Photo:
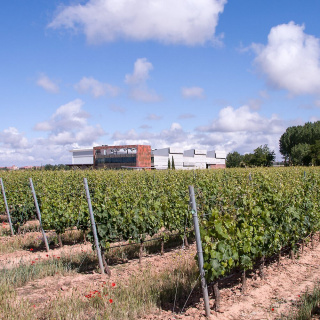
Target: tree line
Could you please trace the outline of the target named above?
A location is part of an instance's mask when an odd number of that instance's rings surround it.
[[[311,165],[320,166],[320,121],[312,122],[308,122],[303,125],[288,127],[285,132],[281,136],[279,142],[279,150],[284,160],[284,165],[302,165],[307,166]],[[226,160],[226,166],[230,168],[233,167],[245,167],[249,166],[251,167],[272,166],[272,164],[275,159],[275,152],[269,149],[268,145],[261,146],[255,149],[254,152],[242,155],[236,151],[228,154]]]
[[[229,153],[226,158],[226,165],[228,168],[237,167],[265,167],[272,166],[272,164],[275,159],[275,152],[269,148],[266,143],[263,147],[262,145],[255,149],[253,153],[249,153],[242,155],[236,151]]]

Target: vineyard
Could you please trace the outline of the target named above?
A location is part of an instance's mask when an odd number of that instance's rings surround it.
[[[275,168],[271,169],[257,169],[176,171],[172,170],[135,172],[131,171],[66,171],[46,172],[40,171],[2,172],[2,178],[15,234],[19,233],[26,222],[36,217],[35,205],[28,179],[32,178],[41,214],[42,226],[45,231],[54,230],[59,236],[71,229],[82,230],[94,247],[94,242],[83,178],[87,178],[99,243],[106,263],[110,247],[116,242],[137,243],[142,248],[145,242],[156,235],[165,242],[171,234],[180,235],[181,241],[193,232],[193,226],[188,189],[189,184],[194,186],[203,248],[205,273],[208,283],[213,283],[237,270],[250,270],[258,263],[263,268],[264,262],[267,258],[281,253],[284,248],[288,248],[294,254],[298,247],[305,244],[306,239],[311,239],[320,229],[320,170],[316,168]],[[0,202],[0,211],[5,215],[5,205],[2,196]]]

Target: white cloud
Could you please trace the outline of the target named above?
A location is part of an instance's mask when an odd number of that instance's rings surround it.
[[[78,4],[61,7],[60,10],[48,27],[55,29],[60,28],[64,28],[84,32],[89,42],[94,43],[109,42],[121,38],[138,41],[155,40],[164,43],[168,43],[192,45],[203,44],[208,41],[214,42],[216,40],[215,35],[215,30],[218,23],[219,14],[223,12],[227,0],[116,0],[90,0],[83,4]]]
[[[44,74],[40,74],[37,80],[37,85],[41,87],[47,91],[51,93],[57,93],[59,92],[59,88],[57,84],[52,81],[49,77]]]
[[[191,144],[196,142],[192,133],[185,132],[179,123],[172,123],[169,129],[165,129],[157,133],[151,133],[146,131],[139,133],[132,129],[124,133],[115,132],[112,137],[114,145],[129,144],[139,144],[137,143],[149,144],[153,147],[157,148],[161,148],[171,146],[190,148],[193,145]]]
[[[104,83],[100,82],[92,77],[83,77],[80,81],[79,83],[78,83],[74,86],[76,90],[80,93],[85,93],[89,92],[96,98],[107,95],[108,94],[113,97],[118,95],[120,91],[120,89],[107,83]]]
[[[250,109],[255,110],[260,110],[261,106],[263,102],[261,99],[249,99],[248,103],[248,107],[249,105]]]
[[[14,165],[19,165],[19,163],[26,163],[26,161],[33,161],[34,159],[31,152],[32,144],[28,140],[23,133],[20,133],[18,129],[13,127],[8,128],[3,130],[0,134],[0,166],[6,166],[8,167]]]
[[[122,113],[123,115],[126,111],[126,109],[120,106],[116,105],[111,105],[109,108],[110,110],[117,113]]]
[[[24,148],[28,147],[28,141],[26,137],[15,128],[13,127],[9,127],[8,129],[4,129],[0,134],[0,143],[4,146],[11,148]]]
[[[193,114],[189,113],[185,113],[180,115],[179,115],[178,119],[182,120],[185,119],[189,119],[197,117]]]
[[[68,145],[76,143],[80,145],[92,145],[94,141],[105,134],[104,130],[99,125],[93,126],[88,125],[87,120],[90,116],[89,114],[82,109],[83,101],[79,99],[77,99],[64,105],[60,106],[48,121],[42,122],[35,125],[35,130],[48,132],[48,137],[47,139],[49,144]]]
[[[153,69],[153,65],[145,58],[140,58],[135,61],[134,66],[134,70],[132,74],[127,74],[125,77],[125,83],[135,85],[133,84],[137,84],[144,83],[149,77],[149,72]]]
[[[320,39],[304,33],[305,27],[291,22],[277,26],[272,28],[268,36],[268,41],[267,45],[261,45],[253,44],[253,48],[257,55],[255,59],[255,63],[260,71],[266,75],[268,83],[272,86],[281,89],[286,89],[293,95],[319,93],[320,87]]]
[[[200,99],[204,98],[204,89],[199,87],[192,87],[186,88],[188,87],[183,87],[181,90],[182,96],[185,98],[196,98]]]
[[[82,107],[84,103],[81,99],[77,99],[64,105],[60,106],[52,116],[50,120],[36,124],[35,130],[40,131],[51,131],[60,132],[66,130],[72,130],[76,128],[82,128],[86,125],[89,114],[82,110]]]
[[[218,118],[213,121],[209,126],[202,126],[198,127],[198,130],[204,132],[259,132],[267,132],[278,133],[283,132],[283,125],[276,115],[274,115],[270,118],[263,117],[256,112],[251,112],[249,106],[243,106],[237,109],[229,106],[220,110]]]
[[[49,139],[50,143],[61,145],[71,144],[75,142],[75,138],[72,132],[68,131],[61,131],[63,132],[59,132],[50,134]]]
[[[267,144],[273,150],[278,153],[279,138],[285,131],[288,126],[293,125],[293,123],[286,122],[273,115],[269,118],[261,116],[259,113],[250,110],[249,106],[243,106],[237,109],[230,106],[220,110],[218,117],[212,121],[211,125],[197,127],[199,143],[206,145],[216,145],[217,148],[222,148],[228,152],[233,151],[237,151],[241,153],[250,152],[261,145]],[[278,156],[280,160],[279,153]]]
[[[59,107],[49,120],[36,124],[35,129],[39,131],[44,131],[47,136],[28,141],[26,137],[15,128],[11,127],[0,132],[0,166],[10,166],[14,164],[21,166],[28,165],[38,165],[50,163],[54,164],[61,163],[71,163],[71,157],[69,149],[85,147],[91,147],[98,144],[99,139],[107,133],[98,125],[88,125],[89,114],[82,109],[84,103],[79,98],[66,104]]]
[[[149,114],[146,119],[151,120],[158,120],[162,119],[162,116],[161,116],[154,114]]]
[[[312,118],[311,116],[309,121],[311,122],[315,122],[320,121],[320,118],[316,116],[312,116]]]
[[[133,100],[145,102],[156,102],[161,100],[161,98],[155,91],[148,88],[146,82],[149,78],[149,72],[153,69],[153,65],[145,58],[138,58],[134,64],[134,69],[132,74],[127,74],[125,77],[125,82],[131,87],[129,95]]]
[[[142,125],[138,128],[145,129],[151,129],[152,127],[148,125],[144,124]]]
[[[314,103],[316,107],[320,108],[320,100],[316,100]]]
[[[136,87],[131,89],[129,96],[134,100],[144,102],[157,102],[161,100],[161,96],[160,96],[155,92],[154,91],[149,89],[145,86],[140,86],[142,87]]]
[[[92,126],[87,126],[75,133],[75,138],[73,142],[76,141],[79,143],[81,143],[83,145],[93,145],[96,140],[102,136],[106,135],[105,134],[105,131],[99,126],[101,125]]]
[[[264,99],[268,99],[269,97],[269,95],[267,91],[266,90],[263,90],[259,91],[260,98],[261,97]]]

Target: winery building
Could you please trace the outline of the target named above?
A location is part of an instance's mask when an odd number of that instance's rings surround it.
[[[226,151],[210,151],[195,149],[184,150],[180,148],[172,147],[152,150],[150,145],[127,145],[113,146],[103,145],[88,149],[77,149],[71,150],[72,154],[72,166],[83,167],[85,168],[89,166],[96,168],[125,169],[166,169],[174,164],[175,169],[206,169],[225,168]]]

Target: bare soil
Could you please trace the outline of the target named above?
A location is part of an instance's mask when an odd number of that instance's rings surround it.
[[[277,319],[282,315],[289,314],[297,304],[302,294],[311,289],[320,281],[320,243],[316,240],[314,250],[310,245],[304,249],[304,253],[294,260],[290,260],[287,256],[283,256],[279,266],[277,261],[269,261],[265,268],[265,280],[261,279],[257,270],[248,272],[246,295],[241,293],[240,273],[220,283],[221,303],[221,312],[214,311],[215,302],[212,287],[209,287],[211,318],[219,320],[245,320],[265,320]],[[27,299],[33,304],[45,308],[46,304],[58,296],[67,296],[76,292],[84,295],[91,291],[98,290],[107,283],[125,284],[127,278],[151,268],[155,274],[167,269],[171,269],[183,259],[191,263],[196,250],[195,245],[191,245],[188,249],[176,249],[166,251],[164,255],[156,254],[143,257],[141,266],[136,259],[123,264],[111,266],[112,276],[102,275],[96,272],[91,272],[87,274],[78,274],[65,276],[57,275],[34,281],[16,290],[20,299]],[[48,259],[48,255],[53,258],[64,254],[68,255],[83,251],[92,252],[92,245],[77,244],[52,250],[48,253],[44,251],[37,252],[22,250],[0,256],[0,268],[13,266],[19,263],[30,263],[35,260]],[[167,310],[157,310],[143,319],[205,319],[203,301],[201,297],[201,292],[197,289],[191,296],[189,304],[182,314],[172,313],[171,308]],[[0,241],[4,241],[5,237],[1,237]],[[33,236],[39,236],[34,231]]]

